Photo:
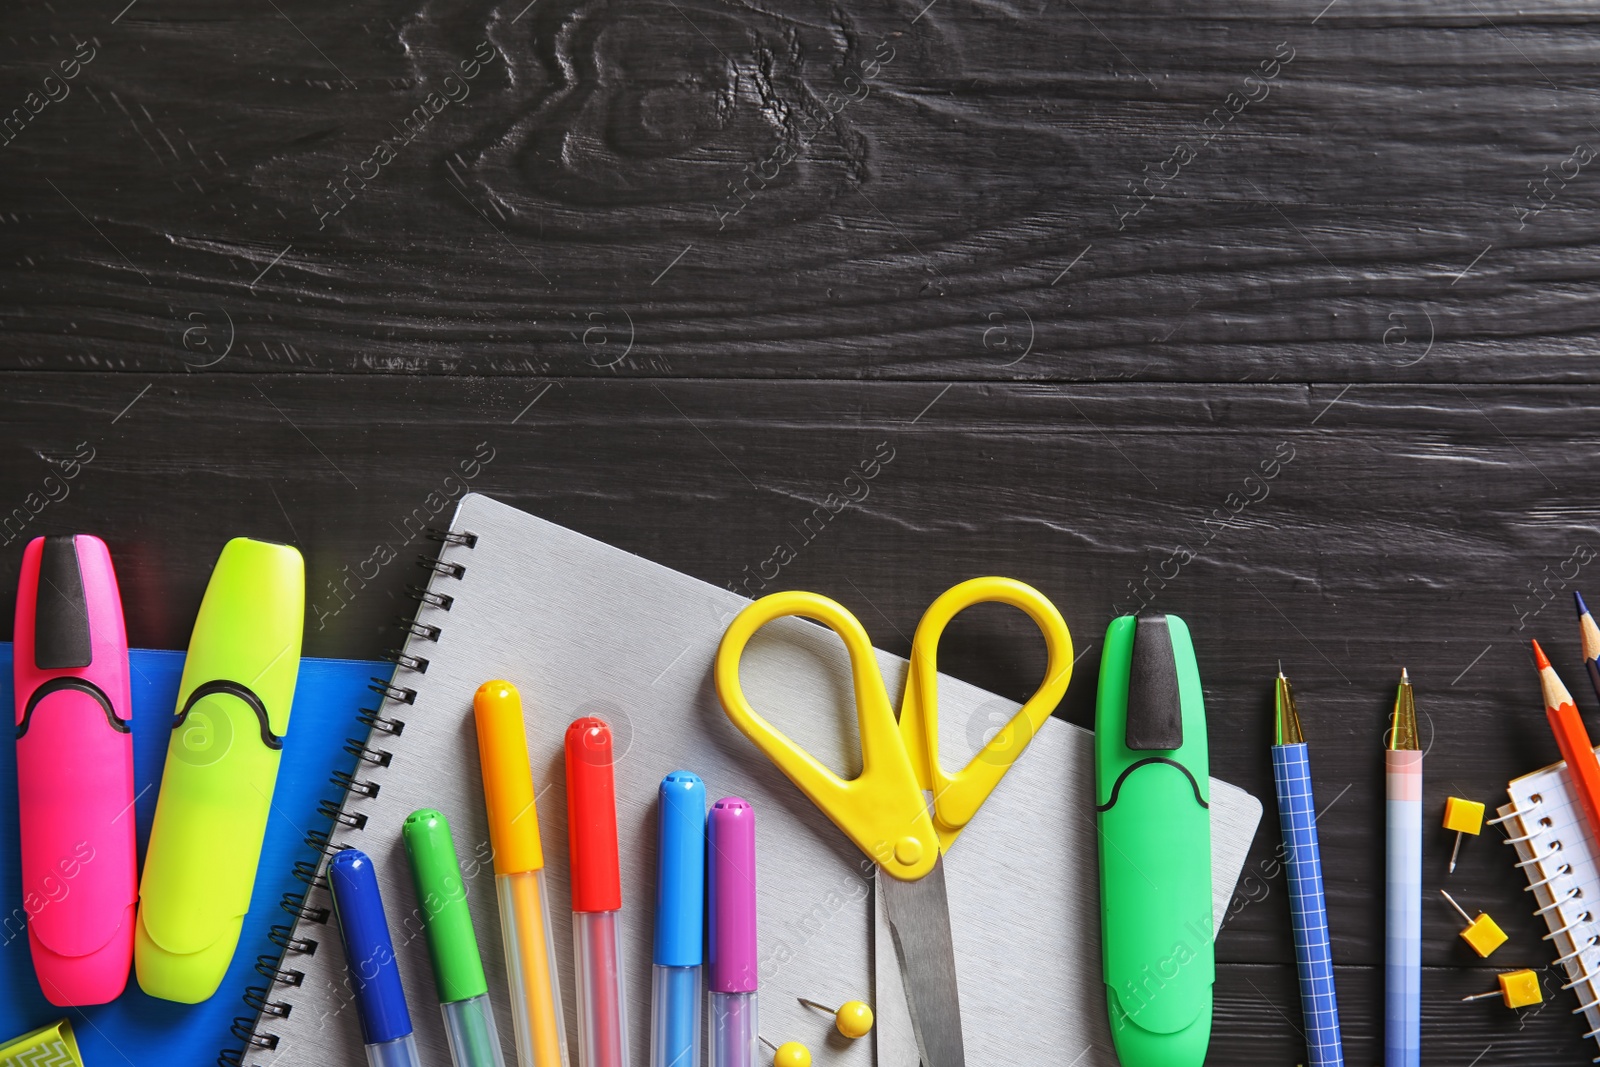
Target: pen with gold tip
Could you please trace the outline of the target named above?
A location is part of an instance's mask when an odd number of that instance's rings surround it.
[[[1275,696],[1275,740],[1272,757],[1278,809],[1285,854],[1285,863],[1309,1067],[1344,1067],[1330,941],[1308,753],[1290,684],[1279,666]]]
[[[1412,687],[1407,673],[1403,668],[1385,754],[1386,774],[1386,938],[1385,1067],[1420,1067],[1420,978],[1422,867],[1422,801],[1423,755],[1419,741]]]

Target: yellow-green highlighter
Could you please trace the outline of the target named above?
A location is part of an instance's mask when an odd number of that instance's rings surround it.
[[[193,631],[179,687],[176,712],[142,876],[135,944],[135,970],[140,987],[150,996],[182,1003],[199,1003],[215,993],[229,968],[250,901],[298,674],[304,615],[304,563],[295,547],[263,540],[237,537],[226,544],[209,580]]]
[[[1102,657],[1095,722],[1096,783],[1101,879],[1103,971],[1115,1051],[1122,1067],[1202,1067],[1212,1025],[1214,966],[1211,878],[1208,741],[1200,678],[1188,627],[1172,614],[1117,617],[1110,625]]]

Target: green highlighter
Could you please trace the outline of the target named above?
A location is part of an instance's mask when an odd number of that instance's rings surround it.
[[[139,985],[150,996],[183,1003],[199,1003],[217,991],[233,956],[250,902],[298,674],[304,615],[304,563],[297,549],[274,542],[237,537],[225,545],[206,588],[182,671],[175,717],[142,875],[135,941],[135,967]]]
[[[1188,627],[1174,615],[1117,617],[1108,628],[1099,677],[1095,727],[1096,783],[1101,881],[1103,970],[1114,1048],[1123,1067],[1199,1067],[1205,1060],[1212,1022],[1214,962],[1207,733],[1200,679]]]
[[[481,959],[467,903],[467,896],[448,822],[438,810],[420,809],[410,814],[403,823],[402,836],[410,862],[454,1067],[504,1067]]]

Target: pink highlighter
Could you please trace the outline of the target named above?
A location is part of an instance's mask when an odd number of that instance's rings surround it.
[[[118,587],[107,546],[98,538],[83,534],[35,538],[25,549],[18,592],[14,637],[16,747],[24,908],[34,969],[46,998],[57,1007],[108,1003],[124,990],[132,961],[137,893],[133,764],[128,649]]]

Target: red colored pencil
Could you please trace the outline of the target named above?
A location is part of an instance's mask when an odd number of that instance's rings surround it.
[[[1570,693],[1556,674],[1543,650],[1535,639],[1532,646],[1539,673],[1548,720],[1562,756],[1569,770],[1593,837],[1600,841],[1600,759],[1596,758],[1592,744]]]

